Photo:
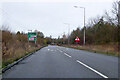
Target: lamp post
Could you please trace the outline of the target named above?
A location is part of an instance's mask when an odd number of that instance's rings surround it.
[[[69,44],[70,40],[69,42],[70,39],[69,38],[70,28],[70,24],[69,23],[65,23],[63,24],[68,25],[69,29],[68,27],[68,46]]]
[[[73,6],[76,8],[80,8],[84,9],[84,38],[83,36],[84,42],[83,43],[85,46],[85,7]]]

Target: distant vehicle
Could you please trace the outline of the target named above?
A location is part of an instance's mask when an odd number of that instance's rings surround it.
[[[56,44],[59,46],[61,46],[61,44]]]
[[[51,43],[51,45],[55,45],[55,43]]]

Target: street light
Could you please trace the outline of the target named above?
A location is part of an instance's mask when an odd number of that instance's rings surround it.
[[[80,8],[84,9],[84,43],[83,43],[85,46],[85,7],[73,6],[76,8]]]
[[[69,29],[68,27],[68,46],[69,44],[69,38],[70,28],[70,24],[69,23],[65,23],[63,24],[68,25]]]

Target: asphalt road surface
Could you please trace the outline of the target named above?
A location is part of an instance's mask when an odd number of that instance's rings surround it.
[[[3,78],[118,78],[118,58],[116,57],[106,55],[102,54],[89,52],[87,51],[74,49],[70,48],[55,46],[48,46],[46,47],[45,47],[35,53],[19,63],[20,64],[16,65],[7,71],[3,74]]]

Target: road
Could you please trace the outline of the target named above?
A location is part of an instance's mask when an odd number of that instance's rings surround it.
[[[87,51],[74,49],[70,48],[55,46],[48,46],[46,47],[45,47],[35,53],[19,63],[20,64],[16,65],[7,71],[3,74],[3,78],[118,78],[118,58],[116,57],[106,55],[102,54],[89,52]]]

